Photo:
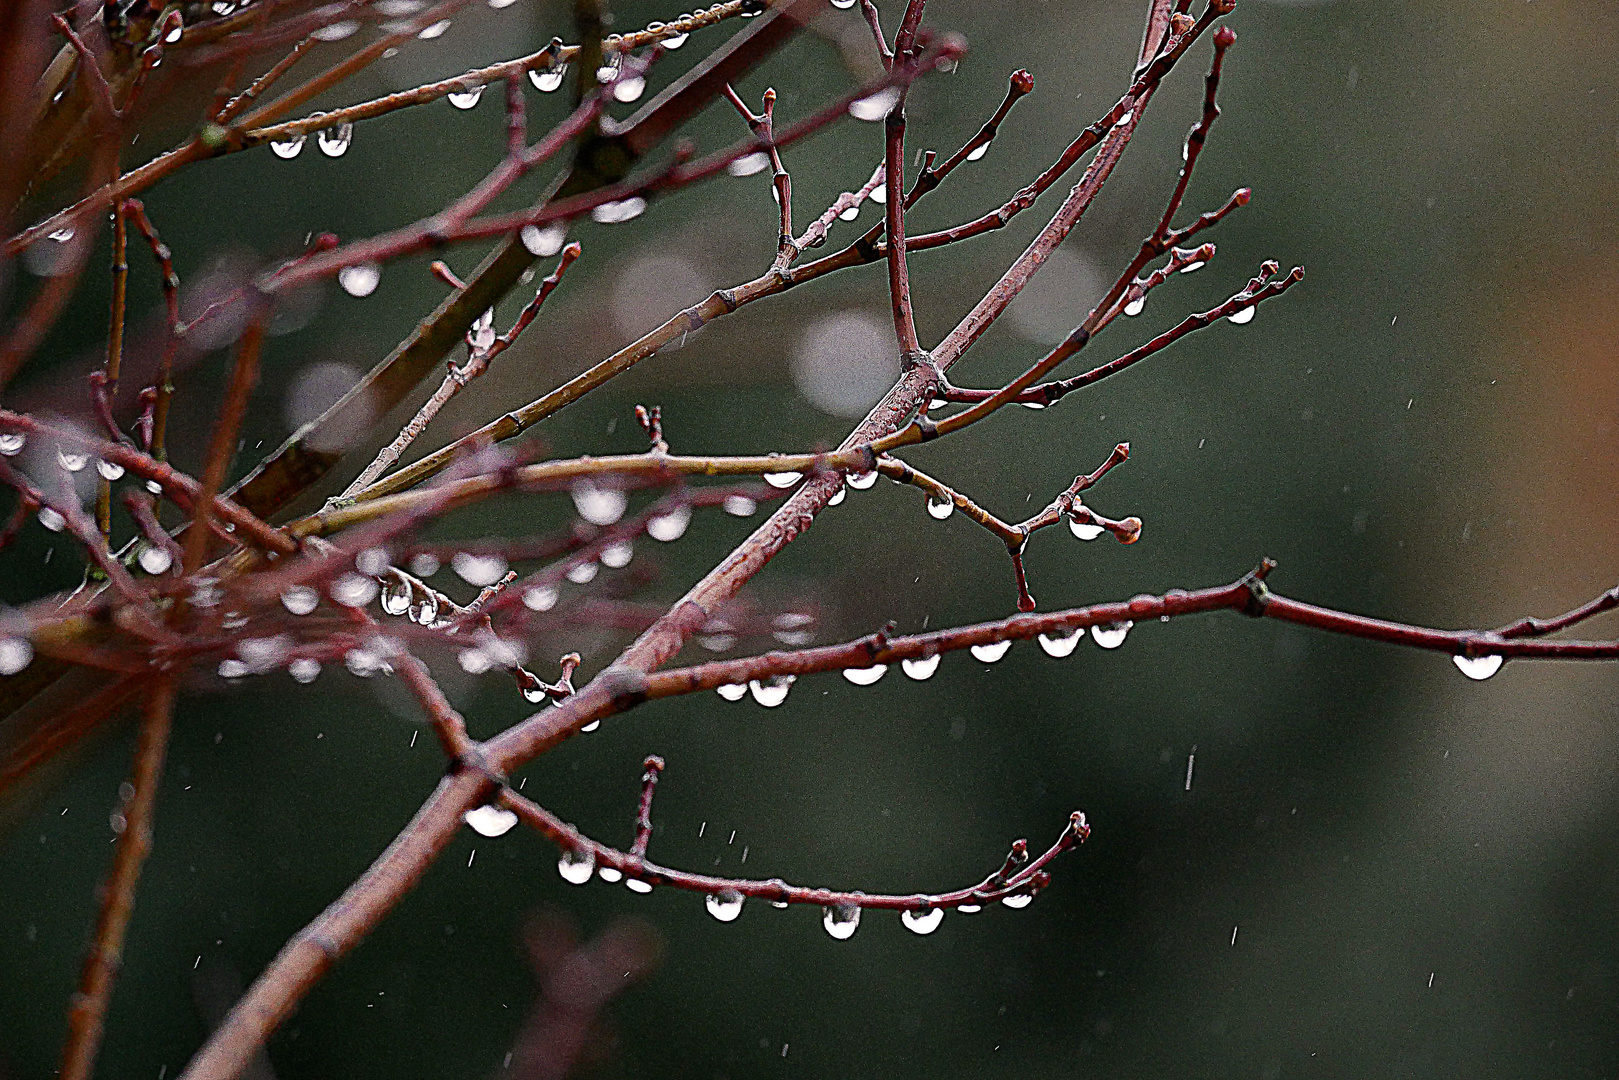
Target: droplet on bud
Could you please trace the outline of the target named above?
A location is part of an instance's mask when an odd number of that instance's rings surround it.
[[[1104,527],[1093,523],[1080,521],[1069,517],[1068,525],[1072,534],[1080,540],[1089,541],[1096,539],[1105,531]]]

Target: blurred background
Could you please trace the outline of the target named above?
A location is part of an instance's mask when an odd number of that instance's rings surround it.
[[[1619,673],[1610,665],[1516,663],[1475,684],[1445,659],[1223,614],[1137,626],[1122,647],[1053,659],[1023,643],[993,666],[953,653],[929,682],[805,677],[776,710],[705,694],[640,708],[560,747],[524,772],[525,792],[606,842],[629,843],[642,757],[667,758],[651,855],[672,866],[876,891],[939,891],[979,880],[1020,835],[1042,848],[1078,807],[1096,830],[1031,907],[951,916],[928,938],[873,912],[850,941],[829,938],[816,911],[750,903],[737,923],[716,923],[693,893],[562,882],[553,849],[520,829],[494,840],[466,831],[369,941],[334,971],[270,1043],[266,1067],[279,1077],[502,1076],[536,999],[535,942],[605,934],[656,969],[606,1009],[611,1022],[589,1036],[594,1074],[609,1077],[1332,1076],[1605,1077],[1619,1070]],[[1559,613],[1614,583],[1619,567],[1618,9],[1576,0],[1306,4],[1243,0],[1220,97],[1224,110],[1190,191],[1187,216],[1251,184],[1255,199],[1212,234],[1220,254],[1198,274],[1172,280],[1086,350],[1103,360],[1237,291],[1265,257],[1307,267],[1309,279],[1242,327],[1223,323],[1050,411],[1013,410],[909,457],[1005,516],[1022,517],[1126,440],[1134,454],[1089,500],[1100,512],[1146,520],[1135,547],[1041,532],[1029,546],[1030,583],[1042,609],[1231,581],[1269,554],[1278,592],[1353,611],[1450,628]],[[199,684],[183,702],[100,1070],[109,1077],[173,1077],[241,986],[378,854],[435,783],[443,762],[401,687],[332,670],[307,688],[283,676]],[[677,452],[755,452],[834,444],[886,384],[887,284],[874,267],[834,275],[721,320],[536,428],[527,448],[563,455],[641,450],[633,404],[660,403]],[[501,95],[464,112],[440,102],[361,125],[342,158],[254,151],[193,167],[146,196],[194,304],[210,280],[297,249],[310,232],[370,235],[438,209],[499,160]],[[428,432],[430,447],[538,395],[714,288],[749,280],[769,265],[776,227],[768,171],[678,192],[626,224],[573,226],[585,251],[532,330]],[[913,232],[977,216],[1026,182],[1125,88],[1146,5],[1136,0],[933,2],[928,25],[963,31],[972,51],[956,73],[925,78],[910,97],[910,145],[950,152],[979,127],[1020,65],[1038,79],[991,149],[917,208]],[[1003,617],[1015,598],[1000,544],[959,516],[931,521],[918,492],[883,483],[830,510],[746,590],[757,610],[818,609],[818,640]],[[108,817],[133,739],[121,729],[95,746],[0,839],[0,1071],[17,1078],[51,1076],[109,850]],[[1204,42],[1161,91],[1108,190],[1024,297],[951,374],[965,385],[997,385],[1069,328],[1161,212],[1202,93]],[[388,265],[370,297],[312,289],[277,322],[238,468],[247,467],[384,355],[443,295],[421,260]],[[502,11],[480,7],[351,83],[328,108],[526,52],[570,30],[566,4],[521,0]],[[823,20],[737,87],[750,102],[774,85],[782,119],[802,117],[873,69],[859,12],[828,9]],[[947,332],[1049,216],[1067,183],[1001,232],[912,260],[924,344]],[[65,408],[106,332],[101,251],[79,297],[8,403]],[[866,179],[881,156],[881,125],[850,120],[786,153],[801,220]],[[745,535],[751,523],[709,510],[678,543],[637,549],[648,602],[671,601]],[[13,604],[74,583],[80,567],[60,538],[33,528],[5,557],[0,594]],[[440,536],[523,535],[567,520],[562,499],[497,500],[441,523]],[[215,351],[184,373],[175,409],[180,463],[195,465],[227,361]],[[526,715],[508,680],[465,676],[442,656],[433,665],[480,736]],[[143,252],[131,251],[132,349],[156,348],[160,298]],[[580,648],[588,673],[611,660],[629,633],[588,627],[531,646],[536,658]],[[737,28],[705,30],[654,70],[654,91]],[[744,135],[734,112],[715,105],[691,129],[705,149]],[[619,31],[676,13],[658,2],[614,4]],[[184,135],[179,115],[153,119],[132,158]],[[533,129],[566,111],[565,94],[529,93]],[[482,249],[447,255],[465,273]]]

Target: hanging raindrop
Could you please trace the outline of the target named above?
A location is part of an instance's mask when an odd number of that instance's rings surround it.
[[[763,474],[763,478],[767,484],[775,488],[783,490],[787,489],[798,483],[802,478],[802,473],[794,471],[767,473]]]
[[[847,476],[847,485],[856,490],[868,490],[876,483],[878,476],[876,471],[864,473],[852,473]]]
[[[744,897],[734,889],[724,889],[717,893],[708,894],[705,899],[705,908],[714,918],[722,922],[730,922],[739,917],[744,903]]]
[[[901,917],[902,923],[906,928],[919,935],[927,935],[937,929],[942,922],[945,912],[943,908],[925,908],[903,911]]]
[[[1102,526],[1087,522],[1083,522],[1073,518],[1069,518],[1068,523],[1071,533],[1077,538],[1083,541],[1091,541],[1100,536],[1105,530]]]
[[[140,567],[147,573],[153,575],[160,575],[166,573],[173,564],[173,557],[170,551],[165,548],[148,546],[142,549],[137,558]]]
[[[410,606],[413,590],[407,581],[396,578],[383,585],[380,594],[380,605],[383,611],[389,615],[398,616],[406,614]]]
[[[653,517],[647,522],[647,534],[660,542],[672,542],[678,539],[686,532],[692,517],[692,508],[688,505],[682,505],[673,509],[666,514]]]
[[[507,560],[498,554],[480,555],[468,552],[457,552],[452,556],[451,565],[456,574],[470,585],[481,587],[492,585],[504,576],[508,568]]]
[[[595,857],[593,851],[586,849],[564,850],[557,863],[559,875],[570,884],[582,885],[588,882],[595,868]],[[603,868],[604,879],[608,868]]]
[[[977,147],[968,154],[965,160],[970,162],[977,161],[983,158],[987,152],[990,144],[986,142]]]
[[[829,498],[827,504],[829,507],[841,505],[847,497],[847,485],[841,483],[836,493]]]
[[[538,257],[549,257],[561,250],[566,237],[566,227],[559,222],[543,227],[532,225],[524,226],[520,233],[522,241],[529,252]]]
[[[65,520],[62,514],[50,507],[42,507],[38,512],[37,517],[42,526],[51,532],[59,532],[65,527]]]
[[[974,658],[985,663],[995,663],[1005,655],[1013,643],[1009,640],[1002,641],[975,645],[971,646],[969,651]]]
[[[299,684],[309,684],[320,674],[321,666],[319,662],[311,658],[299,658],[292,661],[288,666],[288,672]]]
[[[942,521],[950,517],[956,507],[951,497],[929,495],[926,504],[927,512],[933,519]]]
[[[11,637],[0,638],[0,675],[11,675],[26,669],[35,654],[31,643],[26,639]]]
[[[1139,316],[1144,309],[1145,303],[1145,297],[1141,296],[1130,301],[1123,307],[1123,314],[1129,317]]]
[[[1001,899],[1001,903],[1005,906],[1012,909],[1021,909],[1026,907],[1032,902],[1033,898],[1032,894],[1024,893],[1006,896]]]
[[[745,177],[753,175],[769,167],[771,163],[768,155],[761,151],[746,155],[732,162],[726,167],[729,174],[735,177]]]
[[[726,497],[722,505],[723,510],[729,515],[741,517],[748,517],[757,512],[758,506],[757,502],[751,498],[741,495],[732,495]]]
[[[381,267],[375,263],[364,263],[343,267],[338,273],[339,283],[346,293],[357,298],[367,297],[375,291],[380,280]]]
[[[858,216],[860,211],[858,203],[847,208],[840,212],[838,216],[840,220],[847,221],[855,220]]]
[[[377,594],[379,587],[374,578],[349,571],[335,580],[330,587],[330,595],[337,603],[350,607],[361,607],[369,603]]]
[[[407,613],[411,621],[421,626],[430,626],[438,619],[439,609],[438,593],[428,590],[412,604]]]
[[[125,475],[125,468],[117,463],[104,460],[99,460],[96,467],[99,474],[102,478],[110,482],[117,481]]]
[[[597,872],[598,877],[605,882],[616,883],[623,879],[623,872],[610,866],[601,866]]]
[[[532,611],[541,612],[551,610],[558,601],[559,593],[555,586],[533,586],[523,593],[523,604]]]
[[[581,481],[572,488],[572,497],[579,516],[591,524],[602,526],[611,525],[621,518],[627,506],[627,495],[618,489],[599,487],[590,481]]]
[[[750,692],[757,703],[767,708],[777,707],[785,701],[795,677],[791,675],[778,675],[772,677],[768,683],[762,683],[758,680],[751,680],[749,684]]]
[[[425,28],[416,35],[419,40],[433,40],[443,35],[451,25],[451,21],[447,19],[436,22]]]
[[[643,895],[649,893],[654,889],[651,883],[638,878],[626,878],[625,882],[626,888],[633,892]]]
[[[469,110],[477,105],[485,89],[484,85],[478,85],[466,90],[451,92],[447,95],[451,105],[460,110]]]
[[[646,78],[639,76],[633,76],[621,80],[614,85],[613,96],[616,100],[622,103],[630,103],[639,99],[644,93],[646,86]]]
[[[823,925],[827,933],[837,940],[847,940],[857,931],[862,909],[851,903],[842,903],[823,908]]]
[[[866,668],[847,668],[842,671],[843,676],[852,683],[858,686],[866,686],[871,685],[880,680],[887,670],[887,664],[877,664]]]
[[[0,455],[9,456],[14,456],[22,450],[26,443],[26,436],[19,432],[7,432],[0,435]]]
[[[592,560],[585,560],[569,567],[565,574],[566,579],[576,584],[587,584],[595,578],[600,570],[598,564]]]
[[[908,658],[901,661],[901,668],[905,675],[914,680],[921,681],[928,679],[934,674],[940,664],[941,654],[917,658]]]
[[[317,144],[322,153],[331,158],[341,157],[347,152],[352,142],[353,123],[341,123],[332,128],[325,128],[317,132]]]
[[[1055,635],[1038,634],[1038,642],[1042,650],[1048,655],[1054,658],[1068,657],[1075,650],[1083,634],[1080,628],[1074,628],[1066,631],[1058,631]]]
[[[1228,316],[1228,320],[1232,323],[1238,325],[1243,325],[1251,322],[1255,316],[1256,310],[1256,305],[1251,305],[1234,312]]]
[[[689,33],[684,32],[672,34],[661,41],[663,48],[672,50],[677,49],[684,45],[689,37]],[[690,18],[690,14],[682,14],[675,22],[682,22]]]
[[[83,470],[89,459],[87,454],[66,452],[58,447],[57,456],[59,465],[67,472],[76,473]]]
[[[860,121],[881,121],[899,99],[899,90],[895,87],[889,87],[869,96],[852,102],[848,108],[849,114]]]
[[[537,69],[531,69],[528,74],[531,82],[539,91],[547,93],[553,92],[560,88],[566,76],[568,65],[565,64],[542,71]]]
[[[1122,645],[1129,631],[1133,626],[1133,621],[1127,621],[1094,625],[1090,627],[1090,633],[1096,644],[1105,649],[1114,649]]]
[[[1469,657],[1455,654],[1452,659],[1458,669],[1469,678],[1478,681],[1489,679],[1502,667],[1504,660],[1502,656],[1497,654],[1475,657]]]
[[[519,817],[509,809],[492,805],[484,805],[466,812],[464,816],[465,823],[482,836],[494,838],[503,835],[516,825]]]
[[[313,611],[320,600],[315,588],[299,585],[288,587],[283,593],[281,597],[283,604],[289,612],[295,615],[306,615]]]
[[[297,157],[301,151],[306,141],[306,134],[300,133],[283,140],[270,140],[270,147],[273,153],[278,157],[285,160],[289,160]]]
[[[733,702],[741,700],[748,692],[747,684],[723,684],[717,687],[717,692],[724,700]]]

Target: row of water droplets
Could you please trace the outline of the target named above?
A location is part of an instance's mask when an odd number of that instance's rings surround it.
[[[1257,308],[1257,302],[1238,309],[1227,316],[1228,321],[1236,325],[1243,325],[1253,322]],[[1143,312],[1147,296],[1143,294],[1127,302],[1123,309],[1123,314],[1129,317],[1139,316]],[[1189,274],[1197,271],[1207,264],[1204,260],[1190,262],[1180,268],[1179,273]]]

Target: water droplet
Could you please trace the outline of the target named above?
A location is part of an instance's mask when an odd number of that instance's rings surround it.
[[[763,474],[763,479],[771,486],[778,489],[787,489],[798,483],[803,478],[800,472],[788,471],[789,472],[767,473]]]
[[[215,15],[223,17],[232,14],[236,8],[236,3],[232,0],[213,0],[211,6],[211,10]]]
[[[584,725],[579,730],[584,733],[590,733],[600,728],[602,721],[598,719]]]
[[[480,835],[493,838],[503,835],[517,824],[518,816],[509,809],[492,805],[484,805],[465,812],[464,819],[467,825]]]
[[[50,531],[55,532],[61,531],[65,525],[65,519],[59,512],[49,507],[42,507],[38,512],[38,519],[43,527]]]
[[[602,56],[602,61],[596,71],[597,82],[605,85],[613,81],[617,76],[622,64],[622,54],[610,52]]]
[[[0,455],[9,456],[14,456],[22,450],[26,442],[26,435],[19,432],[0,433]]]
[[[970,162],[982,159],[986,154],[990,144],[987,142],[973,149],[967,156],[965,160]]]
[[[468,552],[456,552],[451,559],[451,565],[456,574],[469,584],[480,587],[491,585],[498,581],[507,572],[508,566],[507,561],[499,554],[480,555]]]
[[[843,903],[823,908],[823,925],[829,935],[838,940],[846,940],[853,936],[859,925],[861,909],[852,903]]]
[[[524,605],[532,611],[543,612],[552,609],[558,601],[559,591],[553,586],[535,586],[526,590],[523,595]]]
[[[935,654],[931,656],[916,658],[908,658],[901,661],[901,668],[905,675],[914,680],[921,681],[928,679],[934,674],[940,664],[941,654]]]
[[[1054,658],[1061,658],[1069,656],[1075,649],[1081,639],[1082,633],[1081,628],[1074,628],[1067,631],[1060,631],[1053,635],[1042,634],[1038,635],[1039,645],[1046,654]]]
[[[613,543],[604,547],[600,553],[599,558],[604,566],[615,569],[625,567],[633,559],[633,544],[626,540]]]
[[[757,512],[758,506],[756,501],[746,496],[738,495],[732,495],[725,498],[722,505],[723,510],[732,516],[745,517],[751,516]]]
[[[860,209],[858,204],[846,208],[838,214],[839,219],[845,221],[854,221],[859,215]]]
[[[956,910],[960,913],[965,914],[973,914],[982,911],[982,905],[972,904],[963,904],[958,906]]]
[[[936,930],[942,922],[945,912],[944,908],[928,908],[924,909],[903,911],[901,917],[902,923],[906,928],[919,935],[929,934]]]
[[[750,681],[749,688],[754,700],[762,706],[769,708],[777,707],[785,701],[795,677],[791,675],[772,676],[768,684],[755,680]]]
[[[289,160],[297,157],[301,151],[306,141],[306,136],[300,133],[286,139],[270,141],[270,147],[273,153],[279,158]]]
[[[160,575],[167,572],[173,562],[172,554],[165,548],[148,546],[142,549],[137,558],[138,563],[145,572],[152,575]]]
[[[831,4],[834,8],[846,10],[852,8],[857,0],[831,0]]]
[[[744,903],[744,897],[734,889],[725,889],[717,893],[708,894],[705,899],[705,908],[714,918],[722,922],[730,922],[739,917]]]
[[[515,0],[487,0],[488,6],[493,9],[498,10],[502,10],[509,7],[517,1]]]
[[[379,586],[375,580],[367,576],[352,572],[348,572],[337,578],[330,587],[330,595],[337,603],[350,607],[361,607],[367,604],[378,594]]]
[[[553,92],[560,88],[565,78],[567,71],[567,64],[544,70],[533,69],[529,70],[529,78],[531,82],[539,91],[547,93]]]
[[[238,659],[224,659],[218,666],[218,673],[221,677],[229,679],[240,678],[250,673],[248,665]]]
[[[1090,634],[1096,644],[1105,649],[1113,649],[1122,645],[1129,631],[1133,627],[1133,622],[1128,621],[1109,623],[1090,626]]]
[[[411,573],[420,578],[429,578],[440,569],[440,563],[437,557],[430,553],[423,552],[412,556],[409,563]]]
[[[622,872],[615,868],[607,866],[601,866],[597,873],[601,880],[611,883],[615,883],[622,880],[623,876]]]
[[[639,99],[644,93],[646,86],[646,78],[639,76],[633,76],[621,80],[613,86],[613,98],[622,103],[630,103]]]
[[[1123,312],[1126,316],[1132,317],[1139,316],[1144,309],[1145,303],[1145,296],[1130,300],[1124,307]]]
[[[741,700],[748,692],[747,684],[724,684],[717,687],[717,692],[723,699],[733,702]]]
[[[593,851],[586,849],[579,850],[564,850],[558,861],[558,871],[561,877],[570,884],[582,885],[588,882],[595,868],[595,857]]]
[[[281,598],[283,604],[289,612],[295,615],[306,615],[313,611],[317,605],[319,600],[318,594],[314,588],[300,585],[290,587],[283,592]]]
[[[494,665],[491,657],[483,650],[479,648],[461,650],[458,656],[458,664],[466,673],[474,675],[480,675],[487,672]]]
[[[574,564],[565,573],[566,579],[576,584],[587,584],[595,578],[599,571],[598,564],[591,560],[588,560]]]
[[[737,177],[744,177],[751,176],[771,166],[770,158],[765,152],[759,151],[744,156],[730,163],[727,167],[727,172],[731,175]]]
[[[522,241],[529,252],[537,257],[549,257],[560,251],[566,238],[566,226],[561,223],[553,223],[542,228],[534,225],[524,226],[520,233]]]
[[[35,654],[30,642],[25,639],[12,637],[0,638],[0,675],[11,675],[21,671],[28,666]]]
[[[704,625],[700,630],[697,637],[698,644],[707,650],[716,652],[728,650],[734,646],[738,639],[732,626],[722,620],[715,619]]]
[[[841,485],[836,493],[829,498],[827,504],[829,507],[841,505],[847,497],[847,485]]]
[[[877,482],[878,474],[873,471],[866,473],[852,473],[847,476],[847,485],[856,490],[868,490]]]
[[[1243,325],[1252,321],[1257,310],[1256,305],[1251,305],[1234,312],[1227,317],[1232,324]]]
[[[192,605],[199,608],[210,608],[216,606],[221,602],[223,595],[216,578],[198,578],[193,584],[189,598]]]
[[[331,158],[341,157],[346,153],[352,143],[353,123],[342,123],[334,127],[322,129],[317,132],[317,144],[321,152]]]
[[[644,895],[653,891],[653,885],[649,882],[636,878],[626,878],[625,882],[626,888],[633,892]]]
[[[1002,898],[1001,903],[1008,908],[1017,909],[1021,909],[1028,906],[1032,901],[1034,897],[1030,894],[1025,893],[1010,895]]]
[[[57,452],[58,464],[65,470],[72,473],[82,471],[88,462],[88,455],[81,453],[73,453],[65,451],[59,448]]]
[[[1101,535],[1105,530],[1102,526],[1087,522],[1083,522],[1070,518],[1068,522],[1070,531],[1074,536],[1083,541],[1092,541]]]
[[[860,121],[878,121],[884,118],[899,99],[899,90],[895,87],[889,87],[869,96],[852,102],[848,108],[849,114]]]
[[[72,240],[76,236],[76,231],[72,226],[67,226],[52,231],[47,235],[47,239],[58,244],[64,244]]]
[[[96,465],[97,471],[102,478],[110,482],[117,481],[125,475],[125,468],[117,463],[104,460],[99,460]]]
[[[937,496],[929,495],[926,502],[926,506],[929,516],[936,520],[944,520],[950,517],[955,507],[953,500],[947,496]]]
[[[437,620],[440,606],[437,593],[427,590],[408,610],[408,616],[412,622],[424,626],[430,626]]]
[[[469,110],[477,105],[485,89],[482,84],[463,91],[452,92],[447,95],[451,106],[461,110]]]
[[[886,672],[887,664],[878,664],[870,667],[857,669],[853,668],[844,668],[842,673],[847,680],[858,686],[865,686],[875,684]]]
[[[692,508],[688,505],[682,505],[675,508],[666,514],[653,517],[647,522],[647,534],[660,542],[672,542],[680,538],[686,531],[692,518]]]
[[[309,684],[320,674],[321,666],[319,662],[311,658],[299,658],[292,661],[288,666],[288,671],[292,678],[301,684]]]
[[[339,285],[350,295],[357,298],[367,297],[374,292],[380,280],[381,267],[375,263],[366,263],[343,267],[338,274]]]
[[[354,34],[359,28],[359,22],[350,20],[337,22],[314,30],[311,35],[320,41],[331,42],[342,40]]]
[[[357,648],[348,651],[344,657],[344,665],[351,674],[361,678],[367,678],[379,672],[386,674],[391,673],[392,668],[376,654],[367,649]]]
[[[385,613],[394,616],[405,615],[409,608],[412,598],[412,588],[408,582],[395,578],[382,586],[380,594],[380,606]]]
[[[661,43],[665,49],[677,49],[684,45],[689,37],[689,33],[675,33],[664,38]],[[677,21],[681,21],[689,18],[689,14],[682,14]]]
[[[1007,652],[1012,644],[1010,640],[996,642],[971,646],[969,651],[974,658],[986,663],[994,663],[1001,659]]]
[[[1469,657],[1455,654],[1452,659],[1458,669],[1470,679],[1481,681],[1490,678],[1502,667],[1504,661],[1501,655],[1490,655],[1475,657]]]
[[[622,490],[600,487],[589,481],[582,481],[573,487],[572,496],[577,512],[587,522],[600,526],[611,525],[621,518],[627,506],[627,496]]]
[[[154,480],[148,480],[144,485],[148,492],[154,495],[163,495],[163,486]]]
[[[1182,274],[1190,274],[1202,268],[1206,263],[1201,260],[1194,260],[1181,268],[1179,272]]]
[[[433,40],[443,35],[451,25],[451,20],[446,19],[436,22],[417,33],[417,38],[421,40]]]
[[[1133,118],[1133,110],[1127,112],[1121,116],[1117,123],[1118,127],[1130,123]]]
[[[591,212],[592,219],[600,223],[610,224],[626,222],[639,216],[646,209],[647,201],[638,195],[623,200],[607,202],[593,208]]]

